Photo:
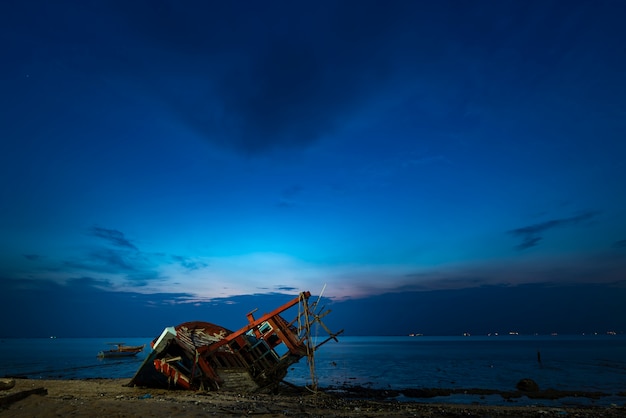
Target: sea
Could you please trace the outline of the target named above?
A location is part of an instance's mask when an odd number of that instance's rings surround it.
[[[339,342],[330,341],[319,348],[315,357],[314,378],[320,388],[340,388],[347,385],[376,389],[438,388],[455,389],[473,388],[514,391],[519,380],[526,378],[532,379],[543,389],[602,392],[610,395],[597,399],[582,397],[567,397],[554,400],[530,399],[524,396],[507,400],[498,395],[470,395],[460,394],[431,398],[409,398],[397,397],[398,401],[465,403],[492,405],[539,405],[555,407],[597,405],[606,406],[626,404],[626,335],[565,335],[438,336],[365,337],[347,336],[339,337]],[[149,353],[151,338],[58,338],[20,339],[0,338],[0,376],[42,379],[131,378]],[[119,359],[103,359],[96,357],[99,351],[107,349],[109,342],[123,342],[129,345],[146,344],[147,349],[136,357]],[[296,385],[311,385],[313,381],[306,358],[291,367],[285,380]]]

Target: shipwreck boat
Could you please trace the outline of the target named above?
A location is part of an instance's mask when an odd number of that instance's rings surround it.
[[[139,353],[145,348],[145,344],[138,346],[129,346],[124,343],[119,342],[106,343],[115,347],[114,348],[107,350],[100,351],[97,355],[97,357],[102,358],[109,358],[130,357],[135,356]]]
[[[306,357],[310,367],[313,386],[317,388],[314,373],[314,354],[317,348],[341,334],[343,330],[333,334],[320,319],[331,311],[317,313],[319,300],[309,305],[310,292],[302,292],[294,299],[257,319],[253,318],[255,310],[247,314],[248,324],[237,331],[233,332],[221,326],[202,321],[186,322],[174,327],[167,327],[151,344],[152,350],[127,386],[199,390],[235,390],[249,392],[268,390],[279,384],[286,375],[289,366]],[[310,330],[317,323],[328,333],[328,337],[318,344],[313,341]],[[297,306],[298,310],[290,323],[280,315]]]

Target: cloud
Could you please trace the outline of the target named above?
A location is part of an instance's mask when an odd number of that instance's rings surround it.
[[[138,251],[132,250],[124,250],[105,248],[97,248],[85,254],[81,257],[77,259],[65,261],[64,266],[76,269],[103,273],[126,274],[136,274],[146,270],[154,268],[156,263],[152,261],[149,257]]]
[[[27,283],[42,286],[57,284],[83,288],[92,287],[113,292],[132,292],[144,295],[172,295],[185,292],[185,300],[169,296],[173,303],[190,303],[229,299],[246,295],[295,294],[299,291],[308,290],[315,294],[326,285],[325,296],[336,301],[366,298],[387,293],[399,293],[476,288],[487,286],[513,287],[530,283],[550,283],[557,284],[578,283],[615,284],[624,279],[621,274],[626,266],[626,260],[614,251],[606,253],[552,256],[533,253],[526,257],[513,257],[497,261],[448,263],[434,266],[370,264],[366,265],[338,264],[321,265],[294,258],[286,254],[257,253],[226,257],[196,258],[163,254],[149,254],[139,251],[104,248],[101,252],[89,252],[79,261],[67,263],[64,269],[56,272],[44,271],[38,275],[28,274],[41,279],[36,283],[29,279],[15,281],[16,285],[23,286]]]
[[[557,286],[541,283],[533,283],[514,287],[498,286],[489,286],[440,291],[436,290],[417,292],[388,293],[361,299],[332,303],[332,313],[324,321],[330,329],[345,328],[348,335],[369,335],[372,329],[380,330],[391,335],[406,335],[417,331],[429,335],[458,335],[469,330],[474,334],[483,334],[508,331],[514,329],[524,334],[559,332],[571,334],[594,331],[605,331],[612,328],[623,329],[625,323],[626,308],[623,303],[626,293],[625,288],[608,284],[564,284]],[[407,321],[389,321],[389,318],[407,318]],[[580,309],[580,300],[585,300],[586,309]],[[528,303],[533,300],[533,309],[528,309]],[[353,320],[355,311],[359,313],[357,321]]]
[[[35,254],[23,254],[24,257],[28,260],[33,261],[37,261],[43,258],[41,255]]]
[[[192,259],[192,258],[176,255],[172,255],[171,258],[183,267],[189,270],[197,270],[208,266],[208,264],[204,262]]]
[[[514,248],[521,250],[527,249],[536,246],[543,238],[543,234],[547,231],[558,227],[573,226],[592,219],[599,214],[596,212],[588,211],[569,218],[556,219],[511,230],[508,233],[521,239],[521,243]]]
[[[90,253],[90,260],[107,267],[107,270],[117,272],[121,271],[126,272],[132,272],[137,271],[139,266],[136,261],[129,257],[129,251],[123,251],[107,249],[101,249]]]
[[[560,74],[562,69],[572,71],[574,56],[585,60],[595,42],[589,42],[583,51],[557,49],[565,39],[576,39],[576,24],[555,27],[551,22],[564,16],[575,22],[590,11],[584,6],[530,8],[506,3],[501,6],[472,2],[452,7],[446,2],[398,2],[360,1],[357,8],[352,2],[239,4],[234,2],[158,2],[137,0],[130,3],[114,2],[58,14],[53,6],[43,6],[43,14],[56,17],[32,26],[12,21],[7,33],[14,33],[10,50],[22,51],[24,38],[37,45],[51,43],[56,48],[38,50],[36,63],[62,68],[63,75],[72,71],[91,86],[98,82],[128,97],[164,105],[165,110],[208,141],[247,154],[261,154],[277,148],[301,148],[338,131],[372,103],[380,104],[401,91],[400,103],[409,95],[422,99],[414,118],[416,124],[458,127],[475,119],[472,109],[481,107],[477,100],[492,103],[499,99],[520,100],[510,92],[535,87],[540,90],[558,81],[548,74]],[[608,39],[607,31],[594,30],[597,45]],[[553,64],[555,71],[545,72],[543,63]],[[77,18],[86,11],[97,19]],[[503,25],[502,16],[517,17]],[[437,100],[427,100],[427,95],[436,95]]]
[[[411,64],[406,62],[411,46],[405,39],[417,40],[414,36],[402,36],[418,25],[408,16],[416,11],[413,5],[396,3],[382,7],[374,2],[361,2],[356,10],[352,4],[330,3],[323,6],[291,4],[266,4],[261,7],[248,5],[244,8],[209,2],[199,7],[180,7],[172,5],[162,8],[135,5],[119,11],[129,19],[141,39],[134,39],[134,45],[144,55],[154,50],[154,60],[167,68],[162,74],[137,77],[180,121],[209,141],[247,155],[261,154],[276,149],[289,149],[305,147],[343,127],[347,121],[376,98],[379,92],[387,90],[408,67],[418,65],[415,57]],[[134,56],[128,56],[131,65],[142,68]]]
[[[626,248],[626,239],[622,240],[619,240],[615,242],[614,242],[612,246],[615,248]]]
[[[356,8],[351,2],[331,2],[320,6],[313,4],[264,4],[262,8],[248,5],[244,8],[212,3],[202,8],[169,6],[161,8],[135,6],[132,25],[152,50],[158,51],[157,60],[168,59],[176,63],[175,71],[167,71],[150,80],[150,88],[183,123],[207,140],[247,155],[261,154],[277,149],[304,148],[324,137],[333,135],[376,103],[378,113],[389,102],[401,103],[410,100],[417,109],[413,114],[416,124],[425,128],[467,129],[473,127],[479,119],[468,97],[483,97],[487,103],[510,96],[511,90],[539,84],[533,60],[526,59],[524,47],[534,55],[556,60],[552,46],[560,44],[560,35],[551,26],[548,37],[540,28],[513,30],[507,25],[496,24],[501,14],[519,16],[523,23],[530,13],[522,8],[507,6],[498,11],[483,5],[465,5],[452,10],[446,5],[418,2],[393,2],[389,4],[362,0]],[[473,24],[467,25],[465,15],[471,15]],[[498,51],[510,51],[512,42],[518,47],[507,54]],[[188,86],[181,82],[182,77],[189,81]],[[483,29],[477,34],[474,24]],[[547,10],[533,12],[554,13]]]
[[[21,312],[18,319],[3,322],[0,337],[47,337],[51,335],[62,337],[100,337],[104,336],[129,337],[144,336],[151,339],[160,334],[165,327],[196,319],[217,323],[229,329],[237,329],[246,324],[246,313],[258,308],[258,312],[268,312],[290,300],[293,296],[282,294],[248,295],[222,299],[212,299],[198,298],[192,294],[179,291],[168,293],[152,293],[132,291],[119,291],[107,281],[84,276],[69,280],[65,283],[58,283],[47,280],[19,279],[3,279],[0,275],[0,305],[8,312]]]
[[[155,254],[143,252],[127,238],[123,232],[117,230],[99,227],[94,227],[89,230],[89,234],[100,239],[95,247],[90,249],[75,257],[63,261],[63,270],[69,275],[80,275],[106,277],[110,282],[120,286],[122,281],[131,287],[142,287],[153,281],[164,279],[160,272],[163,261],[166,257],[162,254]],[[175,261],[184,264],[184,260],[181,256]]]
[[[536,246],[542,239],[542,237],[535,236],[531,235],[527,235],[523,237],[523,241],[518,245],[515,248],[519,250],[522,250],[530,248]]]
[[[66,284],[68,287],[75,288],[84,288],[111,289],[113,286],[110,280],[102,279],[96,279],[89,277],[81,277],[79,278],[69,279]]]
[[[104,239],[107,242],[116,246],[128,249],[137,250],[137,248],[130,240],[126,239],[123,233],[117,230],[110,229],[98,227],[93,227],[90,231],[91,235],[97,237]]]
[[[299,291],[301,290],[297,288],[292,286],[288,286],[278,285],[277,287],[276,285],[276,290],[281,291],[286,291],[290,292]]]
[[[105,287],[109,286],[117,291],[133,291],[140,289],[142,293],[157,292],[167,284],[168,290],[178,287],[190,276],[205,280],[209,263],[206,258],[156,252],[146,252],[129,240],[122,231],[101,227],[88,228],[87,234],[97,239],[89,245],[78,247],[77,251],[60,259],[32,254],[23,254],[24,258],[31,261],[25,271],[13,273],[25,278],[35,278],[61,284],[68,284],[77,277],[89,277],[101,281],[100,286]]]
[[[276,205],[279,207],[287,208],[295,205],[294,198],[302,192],[303,187],[299,185],[292,185],[282,191],[281,196],[279,200]]]
[[[208,300],[230,298],[248,294],[270,294],[275,292],[295,294],[299,291],[308,290],[315,294],[326,285],[325,296],[335,300],[359,299],[386,293],[399,293],[417,291],[447,290],[493,286],[515,286],[531,283],[615,283],[624,278],[620,275],[626,265],[626,259],[610,252],[604,253],[600,252],[594,255],[586,254],[575,255],[573,261],[571,254],[554,255],[530,254],[522,259],[512,256],[508,259],[453,263],[431,266],[369,264],[365,265],[339,264],[319,265],[284,254],[268,253],[257,253],[226,257],[215,257],[204,260],[211,268],[194,270],[186,269],[179,264],[160,265],[158,270],[163,280],[152,281],[140,289],[130,283],[124,290],[146,293],[174,293],[183,291],[193,295],[194,300]]]

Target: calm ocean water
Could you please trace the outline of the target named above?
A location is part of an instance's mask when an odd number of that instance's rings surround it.
[[[523,378],[532,378],[543,388],[566,390],[601,391],[614,394],[626,391],[626,335],[546,336],[506,336],[485,337],[340,337],[340,343],[330,342],[321,347],[316,356],[316,374],[320,386],[359,385],[374,388],[479,388],[503,390],[514,390],[517,382]],[[39,379],[131,378],[149,351],[144,351],[135,358],[125,359],[97,359],[97,352],[107,348],[106,343],[117,339],[57,339],[0,339],[0,376],[20,376]],[[563,405],[568,404],[626,405],[626,397],[612,396],[593,401],[568,397],[557,401],[539,401],[522,398],[514,400],[513,404]],[[512,404],[495,395],[485,397],[458,395],[419,401],[474,402],[493,404]],[[310,375],[305,359],[290,369],[286,380],[298,384],[310,384]],[[150,344],[151,338],[127,338],[119,340],[131,345]],[[541,352],[541,364],[537,358],[537,352]]]

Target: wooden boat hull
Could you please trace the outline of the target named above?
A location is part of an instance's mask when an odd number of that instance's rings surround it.
[[[100,351],[97,356],[100,358],[116,358],[133,357],[137,355],[140,351]]]
[[[309,292],[302,292],[298,297],[256,320],[252,312],[247,315],[248,325],[235,332],[211,323],[198,321],[184,323],[177,326],[166,328],[161,335],[152,342],[152,351],[146,358],[128,385],[133,386],[168,388],[175,387],[192,390],[214,390],[227,389],[247,392],[270,390],[282,381],[291,365],[306,357],[311,363],[313,353],[318,347],[341,333],[330,333],[326,327],[330,337],[315,346],[310,335],[310,326],[315,322],[321,323],[320,318],[330,311],[319,315],[312,310],[316,306],[308,304]],[[294,320],[287,322],[280,314],[298,305],[298,313]]]
[[[145,347],[145,345],[137,346],[127,346],[122,343],[108,343],[117,346],[115,349],[108,350],[104,350],[98,353],[96,357],[103,358],[116,358],[131,357],[135,356],[142,351]]]

